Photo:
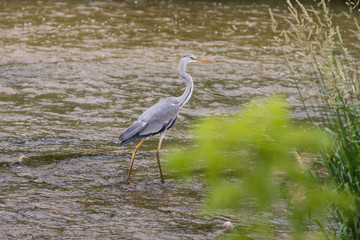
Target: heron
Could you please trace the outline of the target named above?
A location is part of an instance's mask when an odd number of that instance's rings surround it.
[[[161,182],[164,183],[164,179],[161,168],[159,156],[162,143],[166,131],[172,127],[177,119],[180,108],[186,104],[191,97],[193,90],[193,81],[191,75],[185,72],[186,65],[191,62],[216,62],[211,60],[203,59],[191,54],[188,54],[181,58],[178,70],[180,77],[184,79],[186,83],[186,88],[182,95],[178,97],[170,97],[163,99],[148,109],[129,127],[120,135],[119,139],[122,145],[126,145],[137,139],[142,139],[135,147],[132,152],[132,156],[128,173],[127,178],[124,182],[130,183],[130,177],[135,156],[138,149],[148,137],[155,135],[160,134],[156,155],[156,159],[160,173]]]

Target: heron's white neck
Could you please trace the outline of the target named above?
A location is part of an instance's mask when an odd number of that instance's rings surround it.
[[[182,107],[191,97],[193,90],[193,81],[191,76],[185,72],[185,69],[187,62],[183,60],[181,60],[178,69],[179,73],[182,78],[185,79],[186,83],[186,88],[183,94],[179,97],[178,98],[179,106]]]

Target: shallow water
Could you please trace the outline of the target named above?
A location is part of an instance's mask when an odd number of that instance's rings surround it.
[[[212,239],[220,234],[222,222],[236,219],[231,213],[216,215],[202,214],[198,211],[204,197],[204,187],[200,181],[179,181],[163,166],[166,183],[161,185],[155,159],[156,137],[146,141],[136,156],[133,172],[133,184],[123,185],[134,145],[120,146],[117,137],[146,109],[163,97],[181,95],[186,85],[177,75],[177,65],[182,56],[189,53],[216,60],[213,64],[189,64],[187,71],[193,76],[195,88],[193,96],[182,111],[173,129],[169,131],[163,144],[163,157],[171,147],[181,148],[189,143],[191,126],[201,117],[213,114],[231,114],[251,98],[280,92],[294,108],[295,118],[304,119],[296,89],[285,66],[281,48],[274,47],[268,8],[281,20],[286,12],[286,5],[277,2],[231,1],[220,2],[202,1],[187,2],[179,1],[69,1],[0,1],[0,185],[0,239],[62,239],[66,238],[95,239]],[[286,233],[284,221],[280,217],[273,222],[279,237]],[[31,158],[20,164],[14,164],[22,154]],[[246,219],[239,224],[246,225]]]

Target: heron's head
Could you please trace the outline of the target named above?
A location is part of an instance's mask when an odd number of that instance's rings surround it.
[[[199,58],[197,56],[190,54],[186,55],[182,58],[182,61],[185,61],[186,63],[191,62],[216,62],[214,61],[205,59]]]

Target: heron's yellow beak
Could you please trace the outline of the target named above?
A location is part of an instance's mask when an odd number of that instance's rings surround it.
[[[195,61],[200,62],[215,62],[215,61],[204,59],[198,59]]]

